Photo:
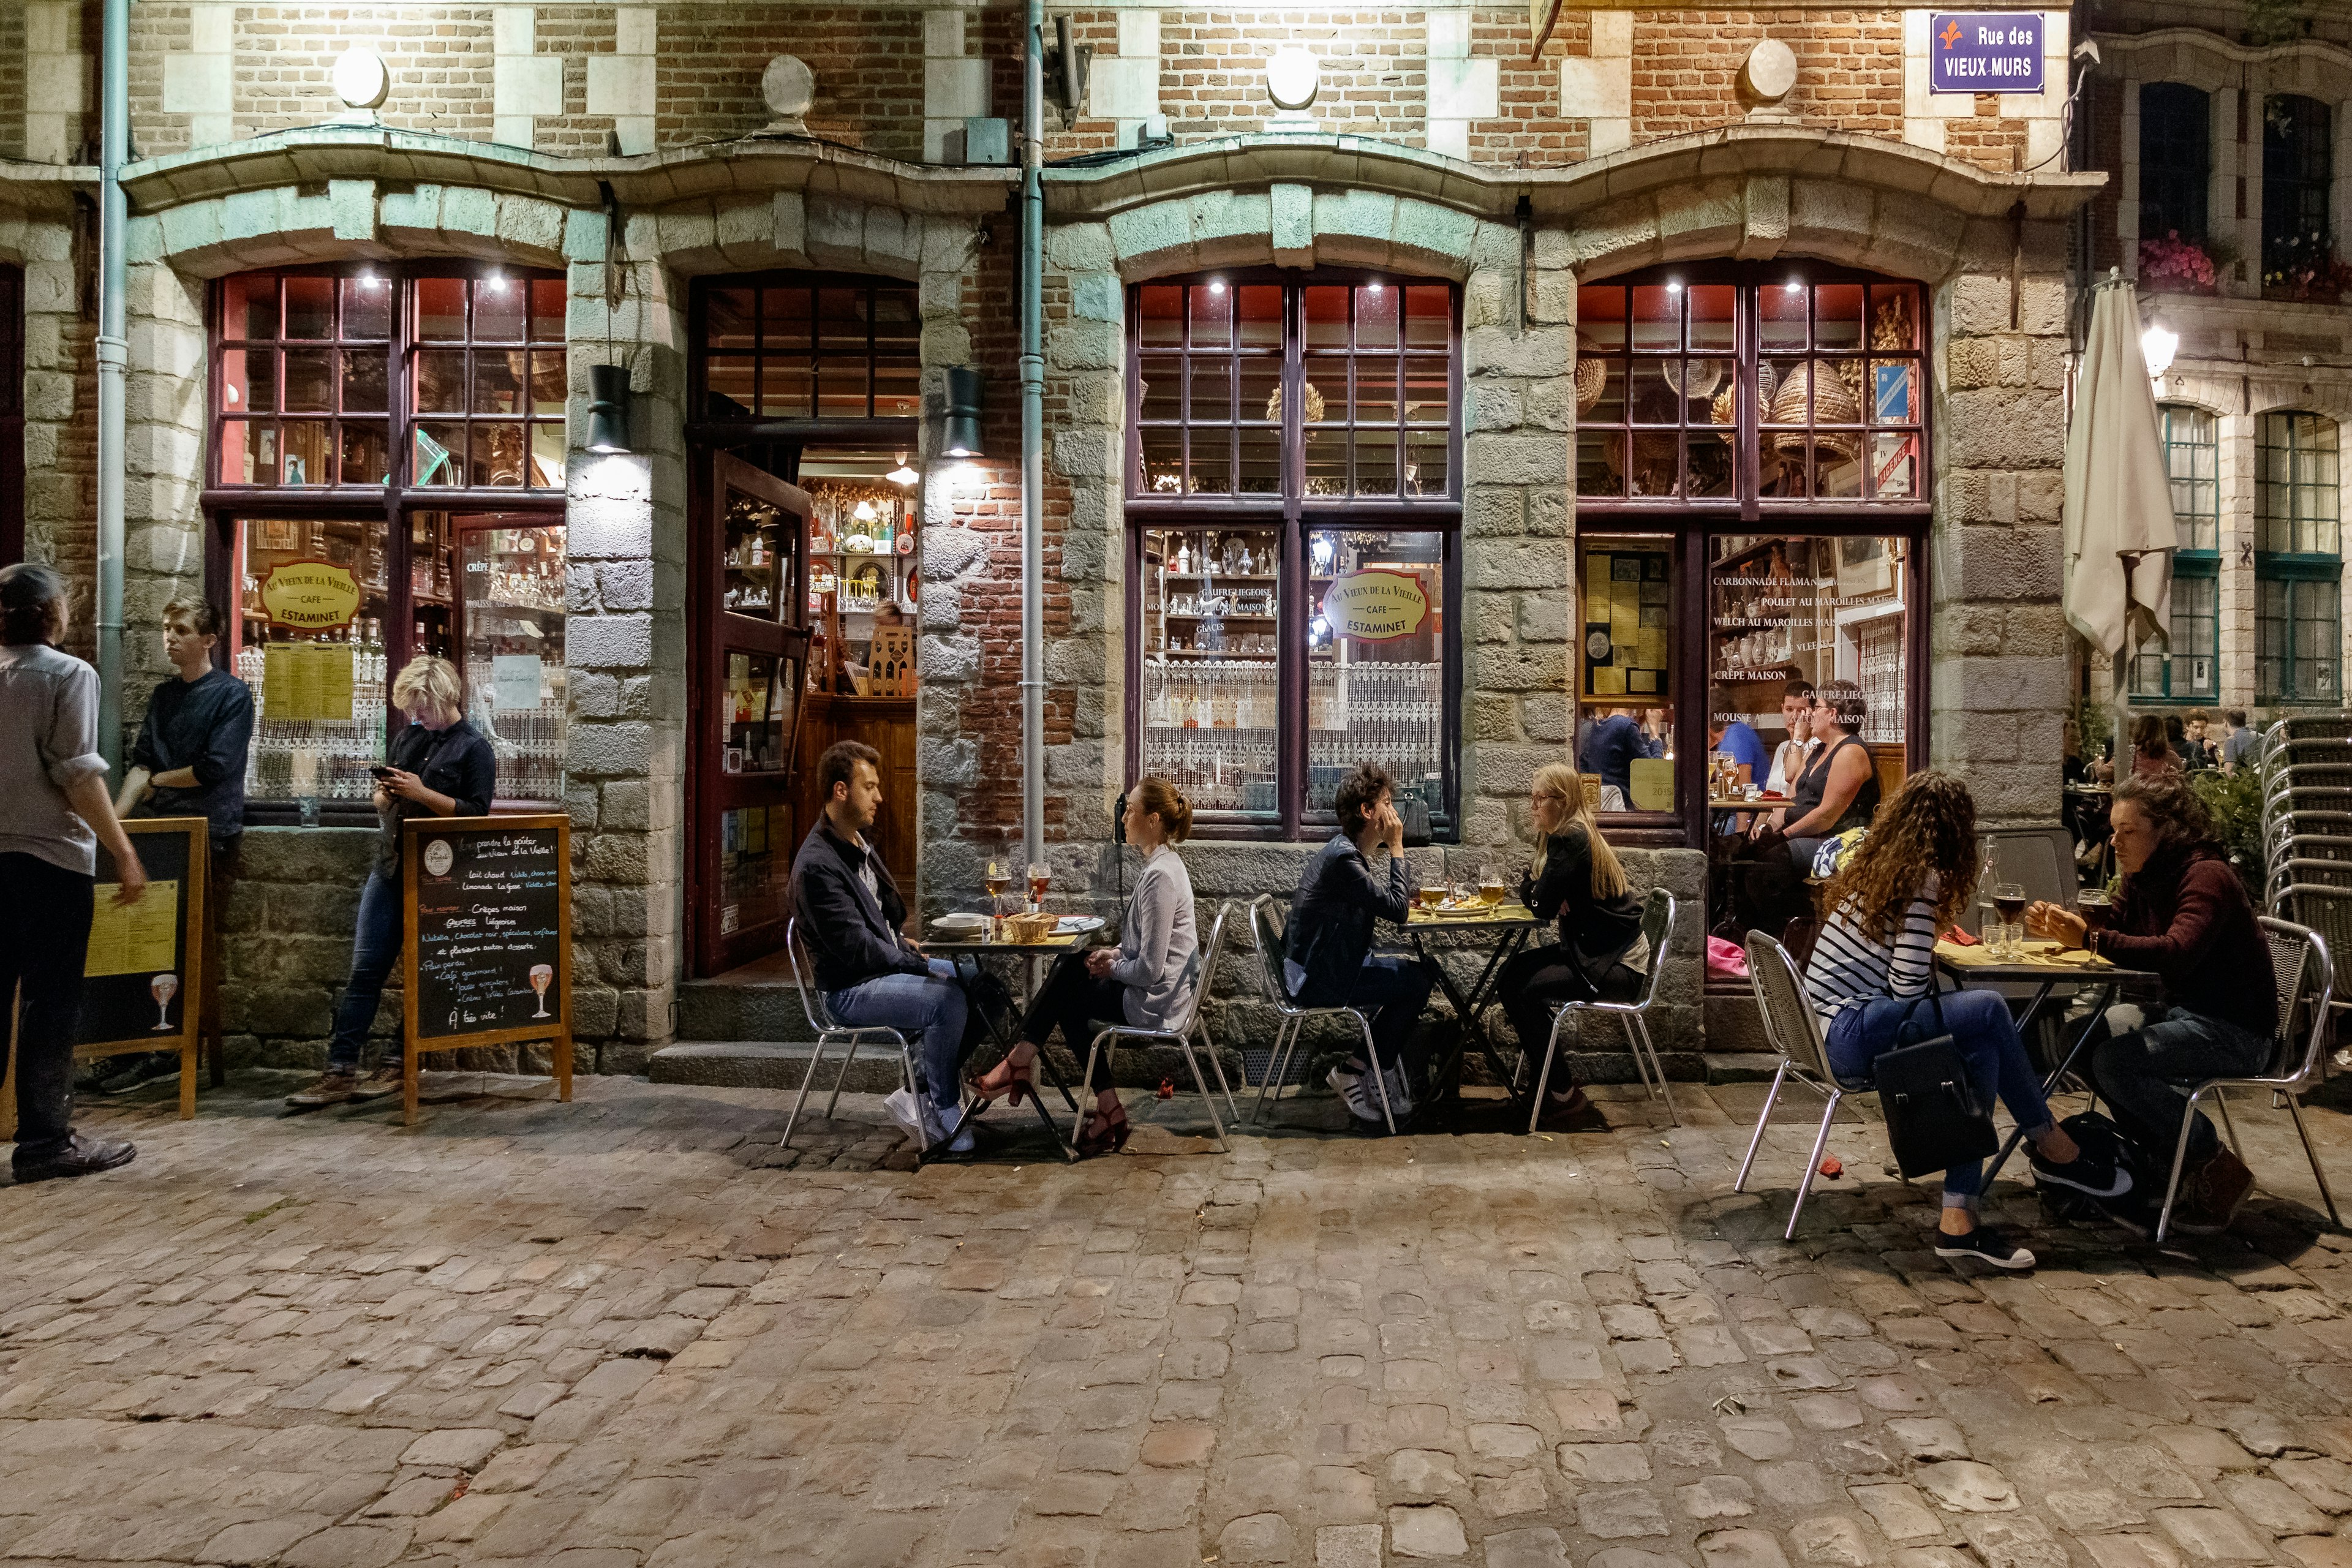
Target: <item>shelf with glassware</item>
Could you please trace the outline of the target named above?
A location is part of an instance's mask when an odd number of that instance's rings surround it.
[[[470,721],[491,743],[497,761],[497,795],[501,800],[549,802],[563,798],[566,694],[564,580],[566,531],[561,521],[518,526],[504,522],[459,530],[466,684]]]

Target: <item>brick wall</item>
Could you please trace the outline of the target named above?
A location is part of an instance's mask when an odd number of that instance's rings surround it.
[[[386,125],[487,142],[491,132],[492,9],[489,5],[431,5],[388,7],[256,5],[237,7],[235,37],[237,60],[233,110],[239,133],[248,136],[323,121],[342,110],[330,81],[333,61],[351,47],[370,46],[383,56],[391,75],[391,92],[381,112]]]
[[[1588,121],[1560,119],[1559,59],[1590,53],[1591,26],[1585,14],[1563,11],[1538,62],[1528,63],[1527,17],[1524,9],[1486,7],[1473,14],[1472,56],[1498,58],[1498,117],[1471,121],[1468,144],[1473,161],[1510,163],[1528,167],[1556,166],[1582,161],[1589,153]]]
[[[1293,43],[1312,49],[1321,63],[1321,89],[1311,113],[1323,132],[1362,134],[1419,146],[1425,110],[1425,32],[1420,10],[1364,11],[1342,17],[1318,11],[1169,10],[1161,13],[1161,105],[1178,138],[1223,136],[1259,132],[1273,110],[1263,86],[1263,62],[1277,48]]]
[[[772,118],[760,95],[761,76],[772,56],[797,54],[815,74],[815,104],[805,120],[812,134],[909,161],[921,157],[923,78],[921,11],[854,7],[808,9],[735,5],[662,6],[657,139],[663,145],[736,137],[759,129]]]
[[[1687,11],[1642,14],[1635,21],[1633,79],[1633,134],[1636,142],[1699,131],[1739,120],[1748,112],[1736,87],[1739,70],[1752,47],[1769,35],[1789,45],[1798,58],[1797,86],[1780,108],[1801,121],[1893,138],[1900,135],[1905,89],[1900,16],[1890,12]]]

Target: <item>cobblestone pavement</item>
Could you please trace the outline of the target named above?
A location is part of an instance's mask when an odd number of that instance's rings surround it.
[[[444,1102],[404,1132],[377,1108],[282,1119],[268,1075],[245,1075],[184,1125],[157,1099],[88,1119],[142,1142],[134,1166],[99,1179],[0,1191],[0,1553],[12,1561],[344,1565],[529,1560],[582,1568],[725,1564],[1370,1565],[1458,1560],[1492,1568],[2183,1568],[2263,1562],[2352,1568],[2352,1241],[2326,1232],[2284,1117],[2241,1107],[2251,1162],[2270,1186],[2231,1236],[2157,1250],[2116,1233],[2044,1224],[2028,1190],[2003,1182],[1995,1204],[2044,1259],[2028,1278],[1969,1275],[1923,1250],[1934,1194],[1879,1174],[1884,1143],[1860,1125],[1835,1135],[1849,1174],[1817,1197],[1797,1246],[1779,1241],[1809,1107],[1777,1126],[1750,1195],[1728,1191],[1759,1089],[1680,1089],[1692,1126],[1674,1130],[1637,1091],[1613,1091],[1611,1131],[1526,1139],[1498,1131],[1369,1142],[1296,1131],[1328,1102],[1283,1107],[1287,1131],[1238,1137],[1230,1154],[1149,1125],[1123,1156],[1067,1167],[1003,1107],[1005,1142],[983,1163],[911,1170],[869,1100],[780,1152],[785,1096],[585,1078],[572,1106],[518,1098]],[[2317,1111],[2325,1153],[2345,1169],[2346,1119]],[[1198,1104],[1182,1099],[1139,1109],[1188,1128]]]

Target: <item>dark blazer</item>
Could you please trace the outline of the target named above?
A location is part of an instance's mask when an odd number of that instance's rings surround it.
[[[390,766],[415,773],[425,787],[452,797],[457,817],[488,816],[495,790],[496,761],[490,743],[464,719],[437,732],[411,722],[394,733],[386,752]],[[401,876],[402,823],[408,818],[432,816],[429,807],[404,798],[394,798],[389,808],[378,812],[381,826],[375,868],[388,879]]]
[[[1286,934],[1286,957],[1306,973],[1296,991],[1297,998],[1314,1006],[1344,1004],[1371,948],[1377,918],[1402,923],[1410,907],[1409,874],[1404,858],[1392,856],[1385,884],[1374,873],[1365,854],[1343,833],[1335,835],[1307,865],[1295,893]]]
[[[1601,899],[1592,892],[1591,842],[1583,827],[1572,823],[1549,840],[1543,878],[1522,878],[1522,900],[1538,920],[1558,921],[1560,941],[1581,958],[1602,958],[1624,952],[1641,933],[1643,907],[1629,889],[1612,899]]]
[[[927,960],[906,946],[898,931],[908,911],[887,867],[871,848],[863,848],[839,837],[823,816],[803,841],[793,865],[791,898],[800,934],[813,955],[817,990],[830,994],[886,973],[929,973]],[[876,876],[877,893],[868,893],[858,873],[869,862]]]

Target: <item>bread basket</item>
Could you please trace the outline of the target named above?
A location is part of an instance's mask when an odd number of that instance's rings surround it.
[[[1000,925],[999,941],[1013,944],[1035,944],[1048,940],[1053,934],[1059,918],[1051,912],[1024,912],[1003,917]]]

